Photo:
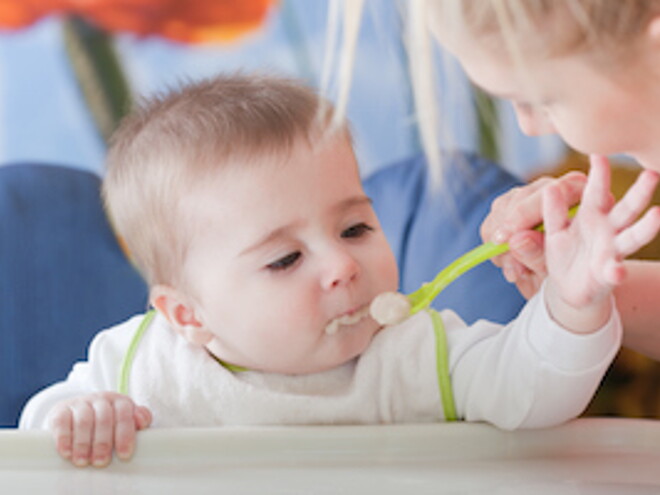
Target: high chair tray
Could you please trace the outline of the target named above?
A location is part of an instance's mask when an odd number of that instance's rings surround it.
[[[48,433],[0,430],[0,493],[59,494],[155,494],[159,495],[238,494],[489,494],[553,495],[562,494],[660,494],[660,421],[592,418],[582,419],[552,429],[505,432],[483,424],[453,424],[368,426],[280,427],[148,430],[140,433],[137,451],[133,460],[127,463],[115,461],[106,469],[76,469],[58,458]]]

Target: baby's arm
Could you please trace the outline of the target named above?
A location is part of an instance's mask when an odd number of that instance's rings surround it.
[[[111,462],[113,450],[121,460],[128,460],[134,452],[136,432],[146,428],[151,424],[152,417],[150,412],[146,407],[138,406],[127,396],[112,392],[102,392],[66,400],[57,404],[48,415],[47,422],[48,428],[52,431],[58,453],[64,458],[69,460],[76,466],[83,467],[91,464],[96,467],[104,467]]]
[[[654,207],[648,210],[641,219],[636,220],[649,203],[658,180],[658,174],[648,171],[641,173],[636,182],[619,202],[614,204],[610,191],[610,175],[608,162],[602,157],[592,156],[590,172],[577,215],[572,221],[568,218],[566,201],[557,187],[547,187],[543,195],[543,214],[546,233],[546,261],[548,272],[548,283],[545,294],[548,310],[553,319],[566,329],[578,333],[588,333],[598,330],[609,318],[614,305],[611,296],[612,288],[622,282],[626,276],[622,260],[653,239],[660,228],[660,207]]]

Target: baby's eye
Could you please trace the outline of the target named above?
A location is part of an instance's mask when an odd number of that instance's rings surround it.
[[[369,232],[374,231],[373,227],[372,227],[365,223],[358,223],[348,228],[341,233],[341,238],[358,238],[363,236]]]
[[[301,256],[301,252],[292,252],[281,258],[267,265],[268,270],[278,271],[285,270],[292,266],[298,261]]]

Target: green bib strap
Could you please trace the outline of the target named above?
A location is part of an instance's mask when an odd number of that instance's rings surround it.
[[[132,365],[134,361],[135,354],[144,335],[156,314],[156,310],[152,309],[145,314],[132,339],[123,358],[120,370],[118,392],[128,396],[128,387]],[[239,372],[248,371],[248,369],[240,366],[227,363],[210,354],[217,362],[230,371],[235,372]]]
[[[229,371],[236,373],[239,372],[243,372],[250,371],[248,368],[233,364],[225,362],[209,352],[209,355],[223,367]]]
[[[449,363],[446,334],[441,316],[437,311],[431,309],[427,310],[431,318],[436,339],[436,369],[440,394],[444,416],[446,421],[457,421],[457,417],[449,369]]]
[[[128,385],[132,366],[135,354],[144,334],[152,321],[156,314],[156,311],[152,309],[145,314],[132,339],[122,361],[119,378],[118,392],[121,394],[128,395]]]

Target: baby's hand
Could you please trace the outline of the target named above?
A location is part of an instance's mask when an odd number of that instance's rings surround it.
[[[548,187],[543,194],[543,213],[545,229],[546,260],[549,277],[549,286],[546,300],[553,318],[566,328],[581,332],[593,331],[603,325],[609,316],[610,308],[609,297],[612,287],[621,283],[626,275],[622,260],[636,251],[655,237],[660,227],[660,207],[652,207],[638,220],[639,216],[649,203],[658,180],[656,172],[646,171],[642,172],[623,198],[615,205],[610,192],[610,177],[609,164],[605,158],[592,155],[590,172],[577,215],[571,222],[567,215],[567,205],[563,195],[555,187]]]
[[[109,465],[114,449],[121,460],[129,460],[134,452],[136,431],[147,428],[151,424],[152,418],[151,413],[146,407],[138,406],[127,396],[112,392],[103,392],[64,401],[57,404],[49,414],[48,421],[49,428],[53,433],[58,453],[64,458],[71,461],[76,466],[83,467],[91,464],[96,467],[103,467]]]

